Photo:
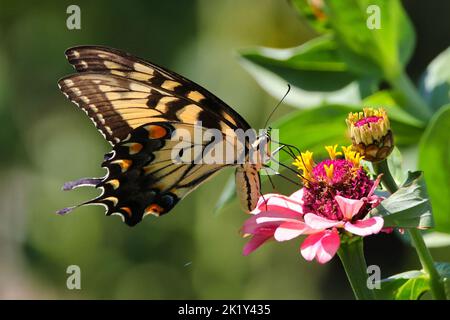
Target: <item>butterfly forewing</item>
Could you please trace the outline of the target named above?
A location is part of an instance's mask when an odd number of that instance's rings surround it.
[[[68,60],[75,68],[79,73],[90,72],[111,74],[140,82],[145,83],[164,91],[173,96],[184,98],[194,104],[200,105],[205,111],[204,120],[209,120],[209,116],[214,115],[213,120],[217,116],[231,127],[248,129],[250,127],[246,121],[234,110],[221,100],[207,90],[195,83],[174,72],[157,65],[131,55],[122,51],[110,48],[98,46],[78,46],[67,50],[66,53]],[[213,121],[209,122],[214,125]]]

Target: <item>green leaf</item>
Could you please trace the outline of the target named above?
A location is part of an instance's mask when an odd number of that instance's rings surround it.
[[[355,76],[348,72],[348,68],[346,64],[339,56],[337,50],[337,46],[330,36],[325,36],[313,39],[300,46],[286,49],[262,48],[256,48],[245,50],[241,50],[241,57],[270,71],[280,76],[293,86],[309,91],[335,91],[347,85],[355,80]]]
[[[365,98],[362,103],[366,107],[370,107],[377,108],[382,107],[386,109],[388,113],[389,118],[408,125],[412,127],[418,128],[422,132],[425,126],[423,122],[412,116],[403,110],[400,106],[402,104],[406,104],[401,94],[394,90],[383,90],[375,93]]]
[[[233,201],[236,197],[235,176],[234,174],[229,177],[221,194],[218,201],[217,202],[214,209],[214,214],[218,214],[222,208]]]
[[[436,268],[438,272],[441,276],[442,277],[446,278],[450,278],[450,263],[442,263],[439,262],[435,263]]]
[[[317,32],[321,33],[330,31],[329,21],[325,13],[324,2],[320,1],[296,0],[290,0],[291,3],[300,16],[306,20],[312,28],[313,27]]]
[[[324,146],[333,144],[344,145],[348,145],[349,141],[347,135],[347,129],[345,119],[349,112],[355,110],[355,108],[343,105],[325,105],[315,108],[296,111],[289,114],[274,123],[271,127],[279,129],[279,140],[285,144],[291,144],[297,147],[302,151],[308,150],[314,152],[315,156],[320,157],[327,155]],[[285,163],[288,158],[284,153],[280,153],[280,161]]]
[[[379,206],[370,211],[371,215],[381,215],[384,220],[384,226],[387,227],[414,228],[425,229],[433,227],[433,218],[430,204],[424,182],[422,172],[409,172],[406,182],[394,193],[389,197],[381,202]]]
[[[396,147],[395,146],[392,152],[387,159],[388,163],[389,170],[394,179],[398,186],[400,184],[407,179],[407,176],[405,172],[402,167],[402,156],[400,150]]]
[[[390,75],[402,69],[411,56],[415,42],[415,35],[409,20],[398,0],[348,0],[344,1],[334,0],[327,0],[326,2],[331,25],[336,34],[336,38],[339,44],[339,48],[343,58],[354,71],[363,74],[385,74]],[[380,29],[369,29],[368,25],[373,16],[373,12],[367,13],[368,7],[374,5],[379,7]]]
[[[419,168],[425,172],[425,178],[427,182],[428,190],[433,208],[434,217],[436,224],[436,231],[450,233],[450,174],[449,170],[450,166],[450,137],[449,133],[450,123],[450,104],[441,109],[434,115],[419,144]]]
[[[435,58],[429,65],[421,79],[419,86],[420,92],[426,101],[434,110],[438,110],[442,106],[450,103],[450,47],[449,47]]]
[[[249,49],[240,51],[240,63],[268,93],[278,98],[280,92],[285,92],[288,82],[292,87],[291,93],[285,99],[286,103],[299,107],[316,105],[325,101],[339,103],[358,103],[360,99],[359,87],[356,82],[357,77],[349,71],[346,63],[342,61],[336,49],[336,44],[331,36],[323,36],[312,40],[298,47],[286,49],[258,48]]]
[[[444,281],[444,286],[447,299],[448,300],[450,300],[450,263],[443,263],[437,262],[439,263],[435,263],[436,268],[438,272],[442,278],[443,283]]]
[[[391,300],[416,300],[420,298],[423,294],[430,290],[429,284],[429,280],[426,274],[421,271],[413,270],[414,271],[409,271],[395,275],[381,281],[381,289],[375,291],[376,295],[378,299]]]

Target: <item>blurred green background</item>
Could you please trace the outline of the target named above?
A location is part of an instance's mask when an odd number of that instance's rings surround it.
[[[298,17],[287,2],[278,0],[156,1],[101,1],[43,1],[32,5],[24,1],[0,1],[0,284],[0,298],[49,299],[57,298],[186,299],[291,299],[353,298],[337,258],[325,266],[305,262],[298,253],[299,241],[280,244],[271,243],[247,257],[241,255],[245,240],[239,236],[239,228],[247,217],[234,202],[217,214],[213,213],[215,205],[232,170],[224,172],[192,193],[169,214],[158,219],[150,218],[130,229],[116,217],[104,217],[101,207],[87,207],[63,217],[54,214],[57,209],[81,202],[95,195],[95,190],[81,189],[71,192],[61,192],[63,182],[86,176],[102,176],[101,161],[109,146],[86,117],[59,92],[55,81],[73,71],[63,55],[67,47],[83,44],[98,44],[119,48],[169,68],[201,84],[232,106],[255,127],[261,126],[277,101],[262,90],[237,62],[236,50],[257,45],[282,48],[296,46],[317,35]],[[432,4],[445,1],[412,1],[405,4],[418,34],[418,46],[408,71],[416,78],[432,58],[448,46],[449,34],[448,11]],[[414,251],[393,234],[366,239],[368,263],[380,264],[383,277],[418,266]],[[81,7],[81,30],[68,30],[66,9],[72,3]],[[81,267],[81,290],[68,290],[66,268],[73,264]],[[450,260],[448,247],[432,250],[436,260]],[[284,104],[277,116],[294,109]]]

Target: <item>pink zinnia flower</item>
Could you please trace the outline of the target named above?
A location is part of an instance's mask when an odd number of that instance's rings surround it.
[[[383,219],[379,217],[368,217],[368,212],[379,204],[382,199],[374,194],[379,182],[379,178],[374,181],[370,179],[364,169],[360,164],[361,156],[350,148],[343,147],[344,159],[336,158],[343,153],[336,151],[337,146],[326,147],[331,158],[315,164],[311,152],[303,153],[294,163],[302,172],[303,188],[289,196],[277,194],[267,194],[260,197],[257,207],[252,212],[253,216],[245,222],[242,230],[245,235],[252,235],[251,240],[245,245],[243,253],[247,255],[272,238],[278,241],[287,241],[302,235],[307,235],[300,248],[302,256],[309,261],[315,259],[320,263],[326,263],[335,255],[340,245],[340,234],[346,232],[359,236],[365,236],[380,232],[383,227]]]

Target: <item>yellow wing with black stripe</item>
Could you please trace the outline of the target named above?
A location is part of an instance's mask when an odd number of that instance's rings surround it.
[[[194,124],[193,120],[202,122],[203,126],[210,128],[224,129],[250,128],[247,122],[235,111],[221,100],[205,89],[193,82],[171,71],[165,69],[157,65],[115,49],[97,46],[81,46],[67,49],[66,57],[79,73],[61,79],[58,83],[60,88],[68,97],[72,101],[86,112],[108,141],[114,144],[120,141],[133,129],[145,123],[161,121],[157,116],[158,112],[164,114],[165,119],[172,121],[179,121]],[[147,118],[151,114],[155,119]]]

